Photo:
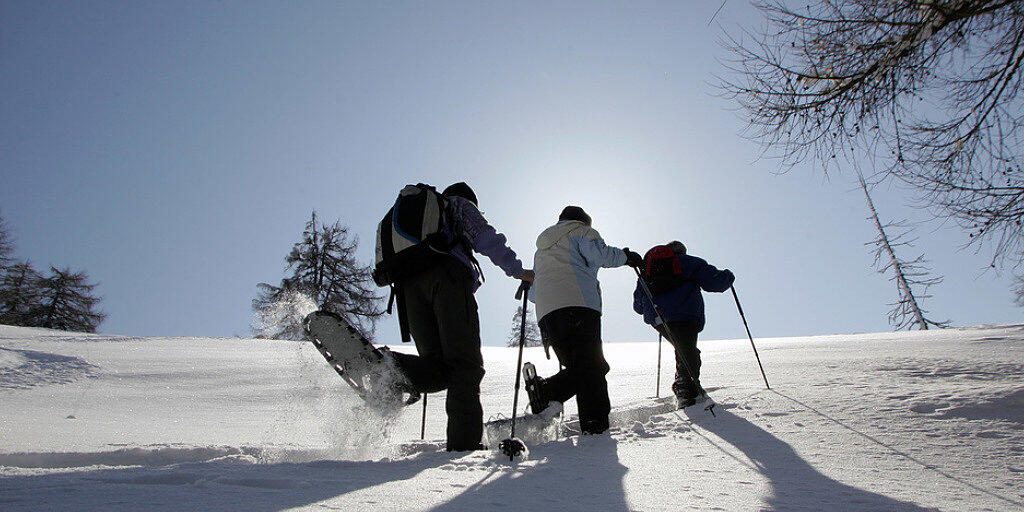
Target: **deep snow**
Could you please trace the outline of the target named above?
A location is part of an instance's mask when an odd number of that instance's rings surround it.
[[[419,403],[392,420],[368,413],[310,345],[296,342],[232,339],[142,339],[0,326],[0,510],[281,510],[290,509],[479,511],[484,510],[1024,510],[1024,326],[999,326],[920,332],[882,333],[757,340],[772,390],[765,389],[747,340],[701,341],[705,361],[702,379],[719,405],[715,419],[701,410],[677,412],[650,398],[654,395],[655,343],[606,343],[611,399],[619,409],[611,435],[530,443],[530,459],[513,465],[494,451],[452,455],[443,451],[444,396],[429,396],[427,441],[419,441]],[[515,350],[485,346],[486,375],[483,385],[485,416],[508,416],[511,406]],[[542,376],[556,370],[539,349],[526,349]],[[671,378],[671,368],[663,366],[662,396]]]

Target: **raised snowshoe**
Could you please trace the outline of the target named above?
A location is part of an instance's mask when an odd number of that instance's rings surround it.
[[[411,404],[419,400],[420,394],[412,386],[396,365],[388,348],[376,348],[355,329],[337,314],[320,310],[307,315],[302,323],[308,338],[336,372],[347,383],[372,407],[387,410]]]

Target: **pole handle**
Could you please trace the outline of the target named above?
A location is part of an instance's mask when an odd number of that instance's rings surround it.
[[[520,285],[516,292],[515,297],[516,300],[520,300],[523,298],[524,294],[528,294],[531,285],[531,281],[527,281],[523,280]]]

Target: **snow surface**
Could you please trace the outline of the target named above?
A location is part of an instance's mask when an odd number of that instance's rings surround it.
[[[606,343],[615,426],[609,435],[544,440],[551,432],[528,435],[529,459],[512,464],[495,451],[454,454],[443,452],[444,396],[429,396],[426,441],[419,441],[420,404],[391,419],[369,413],[308,343],[263,340],[179,338],[130,338],[0,326],[0,510],[375,510],[579,510],[584,511],[783,510],[1024,510],[1024,325],[757,340],[772,389],[766,390],[747,340],[703,341],[703,381],[719,405],[714,418],[699,409],[676,412],[666,400],[654,400],[656,349],[655,343]],[[516,350],[485,346],[484,409],[489,418],[510,415]],[[533,347],[525,355],[545,377],[557,368]],[[672,369],[662,366],[662,396],[669,385]],[[663,362],[672,361],[666,344]]]

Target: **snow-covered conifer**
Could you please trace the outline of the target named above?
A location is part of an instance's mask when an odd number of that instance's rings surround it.
[[[530,312],[527,317],[525,335],[525,346],[542,346],[542,339],[533,312]],[[513,347],[518,346],[520,341],[523,312],[523,306],[518,306],[516,312],[513,317],[513,327],[509,335],[507,346]]]

